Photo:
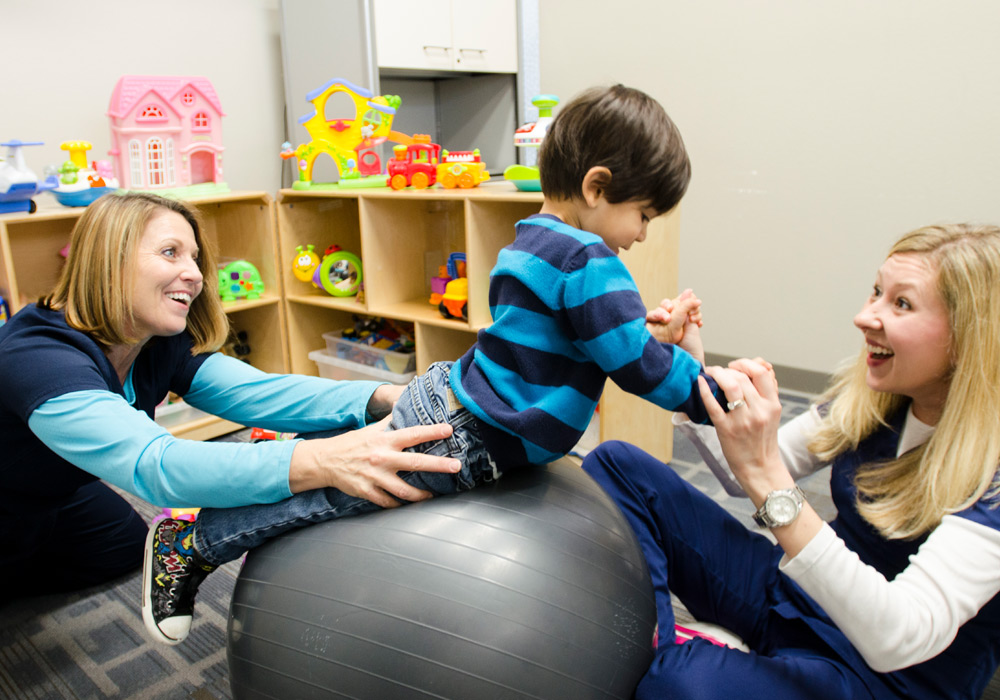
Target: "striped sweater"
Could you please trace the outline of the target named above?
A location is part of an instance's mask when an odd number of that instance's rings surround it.
[[[517,223],[515,241],[501,251],[490,278],[490,302],[494,323],[479,333],[477,343],[460,359],[451,372],[451,386],[459,401],[479,419],[484,441],[499,467],[546,463],[567,454],[579,440],[588,425],[609,377],[621,388],[667,409],[686,412],[694,422],[708,422],[697,386],[697,376],[704,376],[723,405],[725,401],[715,382],[706,377],[699,362],[679,347],[657,342],[645,327],[646,309],[628,269],[600,237],[565,224],[556,217],[539,214]]]

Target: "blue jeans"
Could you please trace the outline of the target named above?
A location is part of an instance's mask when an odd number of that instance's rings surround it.
[[[450,438],[421,444],[407,450],[457,458],[462,462],[462,469],[456,473],[422,472],[400,472],[400,477],[418,488],[440,495],[469,490],[482,482],[495,480],[499,475],[480,437],[475,417],[454,398],[448,382],[452,362],[433,364],[426,373],[413,379],[395,405],[389,430],[448,422],[454,427]],[[362,498],[346,495],[333,487],[302,492],[277,503],[223,509],[203,508],[196,521],[195,547],[199,554],[211,564],[218,565],[234,560],[247,551],[280,534],[306,525],[377,510],[379,506]],[[345,431],[332,431],[303,437],[328,437]]]

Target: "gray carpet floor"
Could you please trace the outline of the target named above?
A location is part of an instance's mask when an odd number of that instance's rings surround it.
[[[0,698],[15,700],[97,700],[131,698],[146,700],[207,700],[231,698],[225,648],[229,601],[240,566],[235,561],[208,577],[200,588],[193,631],[186,642],[173,648],[151,641],[144,629],[139,608],[140,571],[108,584],[72,594],[43,596],[0,602]],[[728,497],[685,437],[675,434],[673,467],[751,527],[749,500]],[[833,514],[826,474],[822,473],[802,484],[811,502],[825,517]],[[783,392],[784,421],[807,409],[809,398]],[[125,495],[145,518],[152,519],[160,510],[129,495]],[[247,440],[249,431],[241,431],[220,439]],[[679,621],[691,618],[678,606]],[[984,698],[1000,698],[988,691]]]

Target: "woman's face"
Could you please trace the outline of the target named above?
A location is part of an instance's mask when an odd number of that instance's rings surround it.
[[[951,335],[947,310],[936,286],[937,272],[922,254],[904,253],[890,256],[878,271],[872,294],[853,321],[864,334],[867,346],[867,383],[872,390],[911,397],[915,416],[925,423],[936,424],[943,408],[950,384],[952,370]]]
[[[134,327],[129,330],[143,342],[154,336],[171,336],[182,332],[186,327],[188,313],[192,302],[202,290],[203,278],[197,263],[199,252],[192,227],[179,213],[166,209],[160,209],[149,219],[138,245],[135,278],[132,291],[133,297]]]

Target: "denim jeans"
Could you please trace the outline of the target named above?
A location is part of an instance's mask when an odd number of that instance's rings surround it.
[[[426,373],[413,379],[395,405],[389,430],[446,422],[454,426],[450,438],[421,444],[407,450],[457,458],[462,462],[462,469],[456,473],[420,472],[400,472],[399,476],[412,485],[441,496],[471,489],[480,483],[497,479],[499,475],[480,437],[476,418],[456,400],[448,382],[452,362],[433,364]],[[224,509],[203,508],[196,521],[195,548],[210,564],[219,565],[235,559],[247,551],[284,532],[311,524],[376,510],[380,507],[362,498],[346,495],[333,487],[302,492],[280,502]],[[333,431],[304,437],[325,437],[345,431]]]

